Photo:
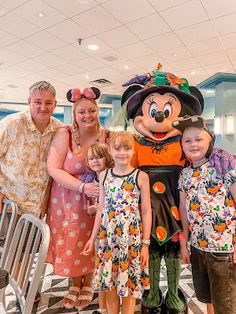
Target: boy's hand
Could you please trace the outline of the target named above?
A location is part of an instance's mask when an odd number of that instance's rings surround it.
[[[80,254],[83,255],[87,256],[88,255],[92,254],[94,250],[94,241],[90,238],[86,244],[83,250]]]
[[[141,254],[141,268],[144,269],[148,267],[149,267],[149,262],[148,264],[149,258],[149,246],[145,244],[142,245]]]
[[[188,251],[187,245],[183,245],[183,246],[181,245],[180,249],[181,257],[184,263],[186,264],[190,264],[190,258],[189,249]]]

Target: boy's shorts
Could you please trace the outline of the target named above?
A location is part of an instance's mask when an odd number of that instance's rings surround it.
[[[191,246],[191,259],[193,279],[194,286],[196,294],[198,300],[204,303],[212,303],[214,307],[215,314],[236,314],[236,264],[233,263],[233,253],[215,253],[205,252],[197,249]]]

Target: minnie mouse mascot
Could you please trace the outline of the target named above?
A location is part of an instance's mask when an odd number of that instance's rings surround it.
[[[127,120],[132,118],[135,130],[142,135],[135,143],[135,151],[132,161],[132,166],[139,168],[147,173],[150,179],[152,210],[152,229],[149,264],[150,282],[150,290],[144,293],[142,302],[142,313],[164,313],[179,314],[187,313],[187,306],[185,297],[179,287],[180,269],[180,242],[183,236],[178,207],[179,203],[178,182],[179,175],[186,162],[182,153],[179,131],[172,126],[173,121],[186,115],[199,115],[203,112],[204,101],[200,91],[194,87],[190,87],[187,80],[166,72],[160,71],[162,65],[158,64],[157,69],[150,74],[135,77],[122,86],[129,86],[122,96],[122,106],[127,105]],[[219,165],[219,172],[224,165],[226,172],[233,162],[233,157],[216,148],[212,152],[210,160],[213,165]],[[167,273],[168,290],[164,300],[159,286],[160,280],[161,259],[164,257]],[[226,159],[229,164],[224,164]]]

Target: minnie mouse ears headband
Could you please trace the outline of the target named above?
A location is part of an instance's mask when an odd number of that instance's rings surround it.
[[[99,89],[95,87],[90,87],[88,88],[84,88],[84,90],[82,91],[78,88],[70,89],[67,93],[67,100],[73,103],[77,102],[79,99],[83,98],[92,99],[90,100],[95,100],[99,98],[101,94]]]

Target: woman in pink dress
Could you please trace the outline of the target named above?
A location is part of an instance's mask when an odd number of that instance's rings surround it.
[[[48,171],[53,180],[47,222],[50,228],[51,238],[48,254],[47,261],[53,265],[55,274],[72,278],[73,283],[64,299],[64,306],[69,309],[75,307],[80,309],[88,305],[91,301],[93,296],[93,292],[91,288],[94,268],[95,264],[93,254],[85,257],[80,254],[83,250],[84,246],[90,237],[94,222],[94,217],[87,213],[87,205],[88,197],[97,197],[99,194],[99,187],[94,183],[83,183],[82,178],[86,170],[86,161],[87,151],[90,146],[97,142],[105,142],[107,135],[106,130],[101,127],[99,123],[99,113],[98,106],[95,100],[100,96],[100,91],[95,88],[87,88],[82,92],[78,89],[72,89],[66,94],[69,101],[74,102],[73,111],[73,125],[61,128],[55,136],[50,148],[47,162],[48,166]]]

